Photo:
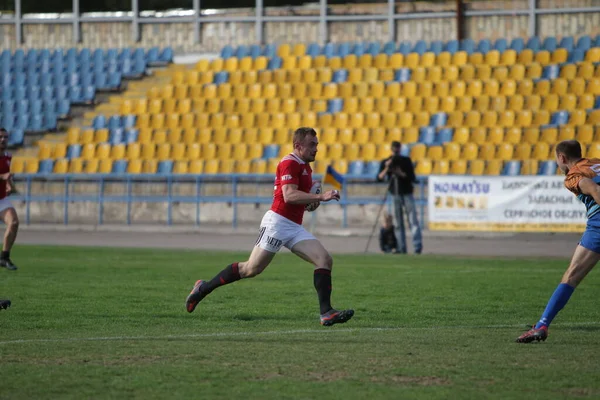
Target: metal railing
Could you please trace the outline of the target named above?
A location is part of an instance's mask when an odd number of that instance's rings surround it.
[[[96,218],[98,226],[105,223],[105,205],[113,203],[125,204],[126,209],[123,224],[132,225],[132,209],[136,203],[166,203],[166,225],[173,225],[173,205],[179,203],[195,205],[195,216],[193,224],[197,226],[201,225],[202,204],[215,203],[231,204],[233,210],[232,227],[238,227],[238,204],[271,204],[272,200],[273,176],[260,174],[173,175],[139,174],[112,175],[108,174],[20,174],[15,178],[19,193],[10,197],[12,201],[25,201],[25,213],[20,217],[28,226],[32,221],[31,205],[37,203],[62,203],[62,223],[69,225],[69,206],[74,203],[93,203],[97,205]],[[372,179],[347,177],[342,189],[340,202],[331,203],[342,207],[341,227],[348,228],[348,207],[356,205],[381,205],[384,200],[387,184],[377,183]],[[420,212],[420,224],[424,226],[425,208],[427,201],[425,190],[427,178],[418,178],[418,184],[415,191],[415,202]],[[370,185],[374,194],[366,195],[350,194],[357,192],[356,186]],[[243,194],[240,189],[243,185],[245,189],[255,187],[255,194]],[[161,185],[157,193],[148,193],[154,190],[146,190],[156,184]],[[221,189],[221,193],[215,194],[208,190],[209,187]],[[315,175],[315,180],[319,180],[321,176]]]
[[[264,43],[263,30],[265,22],[319,22],[319,42],[323,44],[328,41],[328,33],[327,24],[331,22],[350,21],[365,21],[384,20],[388,22],[388,40],[396,41],[395,21],[428,18],[457,18],[457,11],[433,12],[395,13],[395,0],[387,0],[387,13],[383,14],[353,15],[329,15],[327,0],[320,0],[319,15],[267,16],[264,12],[263,0],[256,0],[254,15],[240,16],[203,15],[199,0],[193,0],[192,12],[180,12],[181,16],[151,17],[140,17],[139,0],[131,0],[132,10],[112,15],[81,15],[79,6],[81,0],[73,0],[73,13],[58,18],[38,17],[24,17],[21,11],[22,0],[15,0],[15,17],[0,18],[0,24],[13,24],[15,28],[15,39],[18,46],[23,43],[22,25],[27,24],[73,24],[73,43],[81,43],[81,23],[90,22],[126,22],[131,23],[132,38],[136,42],[140,42],[140,24],[181,23],[194,23],[193,37],[195,43],[200,43],[201,24],[206,23],[214,23],[243,22],[255,24],[255,40],[259,45]],[[538,16],[553,14],[578,13],[600,13],[600,6],[572,8],[537,8],[537,0],[521,0],[528,2],[528,8],[516,9],[486,10],[467,10],[463,12],[464,17],[487,16],[528,16],[528,36],[536,36]]]

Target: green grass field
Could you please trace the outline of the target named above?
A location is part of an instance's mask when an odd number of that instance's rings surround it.
[[[222,288],[207,297],[192,315],[185,312],[184,301],[196,278],[210,278],[228,263],[243,259],[247,254],[175,251],[19,246],[12,257],[21,268],[16,273],[0,269],[0,297],[11,297],[13,308],[0,312],[0,399],[89,398],[315,399],[319,398],[376,399],[600,398],[600,276],[594,272],[585,280],[555,322],[545,343],[526,345],[513,343],[526,324],[535,322],[566,267],[566,260],[457,259],[438,257],[362,256],[335,256],[333,306],[355,308],[355,317],[349,323],[328,328],[320,327],[311,266],[289,254],[281,254],[263,275]]]

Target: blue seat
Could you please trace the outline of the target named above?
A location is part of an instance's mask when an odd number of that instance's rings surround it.
[[[34,67],[37,63],[37,50],[35,49],[29,49],[26,55],[25,60],[25,61],[27,65],[34,65]]]
[[[420,55],[421,55],[427,51],[427,43],[423,40],[418,40],[415,44],[412,50],[413,53],[417,53]]]
[[[389,41],[385,43],[383,49],[383,53],[384,53],[389,56],[393,54],[395,51],[395,44],[393,41]]]
[[[38,53],[38,61],[39,63],[43,63],[45,61],[49,61],[51,57],[51,53],[50,53],[49,49],[41,49]]]
[[[410,53],[412,48],[410,42],[404,41],[400,43],[398,47],[397,52],[402,54],[406,56],[406,55]]]
[[[21,70],[24,68],[25,64],[25,55],[22,49],[17,49],[14,54],[12,58],[12,63],[14,67],[15,70]]]
[[[74,86],[78,85],[80,81],[80,77],[78,73],[72,73],[68,75],[67,80],[67,85],[70,86]]]
[[[146,61],[150,64],[159,62],[159,51],[158,47],[152,47],[147,51],[146,56]]]
[[[255,59],[261,55],[261,47],[258,45],[254,44],[250,46],[250,51],[249,49],[250,57],[251,57],[254,59]]]
[[[131,128],[135,127],[136,121],[136,115],[126,115],[122,117],[122,119],[121,126],[127,129],[127,128]]]
[[[68,159],[76,158],[80,157],[81,153],[81,145],[79,144],[73,144],[68,146],[66,155]]]
[[[62,99],[58,101],[57,100],[55,110],[60,117],[65,117],[69,115],[70,111],[70,102],[66,99]]]
[[[220,71],[214,75],[214,83],[218,85],[224,83],[228,82],[229,75],[227,71]]]
[[[433,41],[430,43],[428,51],[431,52],[432,52],[437,55],[443,51],[444,46],[443,42],[438,40],[439,41]]]
[[[352,54],[358,57],[364,55],[366,51],[366,47],[364,43],[360,42],[357,42],[349,46],[351,49],[350,54]]]
[[[82,88],[82,100],[87,103],[91,103],[94,101],[95,95],[95,87],[92,85],[87,85]]]
[[[453,129],[451,128],[444,128],[439,130],[436,139],[435,143],[437,144],[441,144],[449,142],[451,142],[453,137]]]
[[[410,80],[411,76],[411,70],[407,68],[400,68],[395,71],[394,76],[394,81],[401,82],[406,82]]]
[[[239,45],[241,46],[238,46],[235,52],[235,57],[237,57],[239,59],[246,57],[249,55],[249,51],[248,47],[244,45]]]
[[[576,63],[583,62],[585,57],[585,51],[580,49],[575,49],[570,51],[568,57],[567,62],[570,63]]]
[[[39,166],[38,173],[44,174],[48,174],[52,173],[54,164],[54,160],[50,159],[44,159],[39,162]]]
[[[93,83],[96,88],[100,90],[109,88],[108,83],[108,74],[103,72],[98,72],[94,74],[93,79]]]
[[[400,155],[407,157],[410,155],[411,147],[412,149],[413,144],[408,144],[410,145],[405,145],[401,146]]]
[[[24,141],[24,130],[20,129],[12,129],[10,132],[8,143],[11,147],[23,145]]]
[[[54,79],[52,74],[48,73],[43,73],[45,74],[41,74],[39,83],[41,87],[48,86],[53,86],[54,82]]]
[[[110,130],[112,130],[117,129],[122,127],[121,117],[118,115],[113,115],[109,117],[107,124],[107,128]]]
[[[14,97],[16,101],[17,101],[28,98],[28,95],[26,87],[22,86],[17,86],[19,87],[15,87],[14,93]]]
[[[126,173],[127,168],[128,164],[128,161],[124,159],[119,159],[121,160],[115,160],[112,165],[112,171],[110,171],[114,174],[122,174]]]
[[[273,69],[280,69],[282,66],[282,59],[279,57],[274,57],[269,60],[267,68],[272,70]]]
[[[173,57],[174,55],[173,50],[171,47],[167,47],[165,48],[164,48],[160,55],[160,61],[166,63],[172,63],[173,61]]]
[[[306,54],[313,58],[317,57],[320,53],[320,48],[318,44],[316,43],[310,43],[307,49]]]
[[[27,126],[27,130],[30,131],[39,132],[43,130],[44,128],[43,119],[41,114],[33,114],[30,119],[29,122],[29,126]]]
[[[577,42],[576,49],[580,50],[585,52],[586,51],[590,49],[592,44],[591,37],[588,35],[584,35],[579,38]]]
[[[468,54],[472,54],[475,50],[475,44],[473,40],[471,39],[462,39],[460,43],[460,50],[463,51],[467,52]]]
[[[363,161],[357,160],[349,163],[348,167],[348,171],[347,174],[353,176],[359,176],[363,175],[365,169],[365,165]]]
[[[573,50],[574,44],[574,38],[570,36],[566,36],[561,39],[559,46],[559,48],[563,48],[570,52]]]
[[[451,40],[447,42],[444,47],[444,50],[452,54],[453,54],[459,51],[459,42],[456,40]]]
[[[441,127],[446,125],[447,119],[447,114],[444,112],[439,112],[432,115],[431,116],[429,125],[438,128],[436,127]]]
[[[380,161],[372,160],[374,161],[369,161],[366,165],[364,169],[364,175],[366,176],[375,177],[379,172],[380,165]]]
[[[600,109],[600,96],[597,96],[595,100],[594,108],[596,109]]]
[[[119,69],[123,76],[131,76],[132,74],[133,68],[133,64],[131,60],[132,59],[127,58],[120,63],[120,69]]]
[[[505,162],[502,170],[501,175],[508,176],[516,176],[520,175],[521,166],[521,162],[520,161],[512,160],[513,161],[509,161]]]
[[[126,144],[134,143],[137,142],[139,134],[139,130],[134,128],[130,128],[126,130],[125,136],[125,140]]]
[[[118,61],[121,63],[125,62],[126,60],[130,60],[132,55],[131,48],[129,48],[125,47],[127,48],[122,48],[118,55]],[[81,60],[81,55],[80,58]]]
[[[45,130],[55,130],[57,127],[57,116],[55,112],[51,111],[45,111],[44,114],[43,125]]]
[[[135,59],[133,63],[131,74],[130,76],[134,77],[138,77],[144,75],[146,71],[146,63],[144,59]]]
[[[16,127],[21,129],[30,130],[30,119],[28,114],[18,114],[14,117],[16,117],[15,125]]]
[[[600,34],[598,34],[595,39],[594,42],[593,48],[594,47],[600,47]]]
[[[544,176],[552,175],[556,175],[557,171],[557,165],[555,161],[545,161],[540,163],[539,169],[538,171],[538,175],[546,175]]]
[[[332,82],[335,83],[339,83],[346,82],[348,77],[348,73],[346,69],[341,69],[337,70],[333,73]]]
[[[431,145],[435,143],[435,128],[427,126],[428,127],[423,127],[419,128],[419,142],[427,145]]]
[[[558,78],[558,77],[560,73],[560,67],[557,65],[551,64],[553,65],[547,65],[543,70],[542,75],[542,79],[546,79],[551,80]]]
[[[534,52],[538,52],[540,49],[541,45],[540,40],[537,36],[533,36],[528,39],[526,46],[526,48],[531,50]]]
[[[2,120],[2,124],[5,129],[10,132],[14,130],[15,128],[15,120],[14,115],[4,114],[3,113]],[[17,129],[22,129],[18,127],[17,127]]]
[[[268,159],[275,158],[278,156],[279,150],[279,145],[275,144],[270,144],[272,145],[268,145],[264,146],[262,159]]]
[[[109,131],[109,142],[111,145],[115,145],[120,144],[124,142],[124,130],[121,128],[117,128]]]
[[[119,58],[118,55],[119,55],[118,50],[114,48],[111,48],[106,51],[106,60],[105,60],[107,64],[112,63],[117,63]]]
[[[500,52],[501,53],[507,50],[508,46],[507,40],[504,38],[500,38],[496,40],[494,44],[494,49]]]
[[[133,53],[131,57],[134,60],[140,60],[144,62],[146,61],[145,56],[144,49],[140,48],[136,48]]]
[[[81,86],[90,86],[94,85],[95,87],[94,76],[95,75],[86,74],[81,76]]]
[[[17,114],[25,113],[23,114],[25,114],[29,112],[29,101],[27,100],[20,100],[16,102],[16,109],[15,107]]]
[[[524,40],[521,38],[516,38],[512,40],[510,45],[510,49],[514,50],[518,53],[522,52],[525,46],[524,44]]]
[[[560,111],[554,112],[551,116],[550,125],[564,125],[568,123],[569,119],[569,114],[568,112],[563,110],[564,111]]]
[[[342,44],[341,42],[337,48],[337,56],[343,58],[350,54],[350,43],[346,42],[343,42]]]
[[[116,89],[120,88],[122,78],[120,73],[118,72],[114,72],[109,74],[108,79],[108,87],[112,89]]]
[[[322,54],[326,56],[326,58],[331,58],[335,56],[336,52],[336,48],[334,44],[330,42],[325,44],[322,50]]]
[[[370,42],[369,44],[366,52],[372,56],[373,57],[377,56],[380,52],[381,54],[381,44],[378,42]]]
[[[47,87],[42,87],[41,97],[44,102],[49,102],[47,101],[55,100],[57,96],[55,96],[55,92],[52,87],[46,86]]]
[[[61,86],[63,85],[55,87],[55,95],[57,99],[70,99],[69,92],[69,88],[66,86]]]
[[[47,100],[45,99],[41,102],[43,102],[43,110],[57,111],[58,109],[58,102],[67,101],[68,105],[69,104],[67,99],[63,99],[56,101],[58,100],[53,99]]]
[[[39,99],[34,100],[29,103],[29,108],[32,114],[38,114],[42,112],[43,108],[43,104],[42,100],[38,98]]]
[[[343,107],[343,99],[339,98],[333,98],[335,99],[330,99],[328,102],[327,112],[330,113],[337,113],[342,111]]]
[[[103,49],[97,48],[99,49],[94,50],[92,58],[94,67],[99,66],[103,67],[104,65],[104,60],[105,58]]]
[[[266,44],[263,50],[263,56],[265,56],[269,58],[272,58],[276,56],[276,54],[277,48],[275,44]]]
[[[157,173],[160,174],[170,174],[172,173],[173,165],[173,161],[171,160],[163,160],[158,163]]]
[[[92,123],[92,126],[95,130],[100,129],[106,128],[107,127],[107,123],[106,118],[104,115],[98,115],[93,119]]]
[[[479,41],[477,48],[477,52],[484,54],[487,54],[492,48],[492,46],[490,40],[486,39],[483,39]]]

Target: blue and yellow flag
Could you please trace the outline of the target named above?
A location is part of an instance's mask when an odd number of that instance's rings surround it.
[[[343,186],[344,177],[340,174],[330,165],[327,168],[323,181],[324,184],[330,184],[334,187],[339,190],[341,190],[342,184]]]

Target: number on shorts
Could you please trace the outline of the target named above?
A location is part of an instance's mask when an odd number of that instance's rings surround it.
[[[266,227],[261,227],[259,231],[259,235],[257,240],[255,244],[255,245],[259,245],[259,244],[261,241],[266,229]]]
[[[597,174],[595,175],[600,175],[600,164],[595,164],[590,167],[591,170]]]

